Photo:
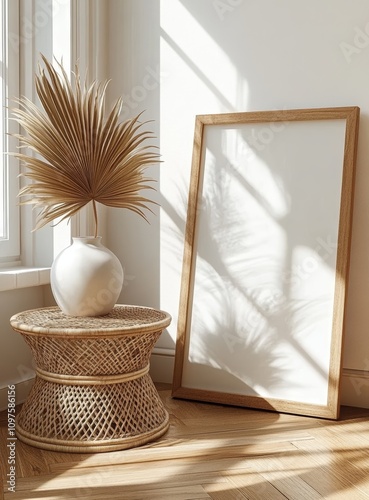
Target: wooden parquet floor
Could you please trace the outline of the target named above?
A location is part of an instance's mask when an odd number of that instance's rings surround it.
[[[202,499],[225,500],[280,500],[284,499],[299,500],[331,499],[354,500],[369,499],[369,410],[342,407],[340,421],[333,421],[172,399],[169,387],[159,386],[159,392],[171,416],[170,430],[163,437],[151,444],[130,450],[96,454],[76,454],[49,452],[31,447],[18,441],[16,447],[16,493],[7,491],[6,475],[9,471],[7,444],[7,421],[5,412],[0,414],[1,471],[3,499],[8,500],[114,500],[195,500]]]

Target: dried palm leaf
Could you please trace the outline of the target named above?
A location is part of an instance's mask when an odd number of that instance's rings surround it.
[[[144,189],[154,189],[149,183],[154,180],[145,176],[145,168],[160,160],[154,146],[145,144],[147,140],[153,138],[152,133],[141,128],[146,122],[140,122],[140,115],[124,122],[118,122],[123,99],[118,100],[109,112],[105,113],[105,103],[107,83],[94,82],[89,87],[81,83],[78,66],[75,71],[74,84],[70,82],[64,68],[59,63],[59,73],[43,55],[44,69],[39,65],[39,73],[35,78],[36,91],[43,109],[39,109],[34,103],[24,97],[17,99],[18,107],[12,111],[14,118],[23,128],[28,135],[17,135],[21,147],[33,151],[37,156],[20,152],[14,153],[27,167],[22,175],[32,181],[18,191],[23,204],[31,204],[41,209],[37,218],[35,230],[57,219],[63,220],[72,216],[88,203],[92,202],[95,220],[95,237],[98,232],[96,202],[112,207],[125,208],[135,212],[147,220],[144,210],[149,208],[147,203],[155,203],[139,193]]]

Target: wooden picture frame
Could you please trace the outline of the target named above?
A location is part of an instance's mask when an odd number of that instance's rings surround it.
[[[335,419],[339,417],[339,395],[346,292],[349,264],[355,166],[359,121],[359,107],[339,107],[204,115],[196,117],[187,217],[172,397]]]

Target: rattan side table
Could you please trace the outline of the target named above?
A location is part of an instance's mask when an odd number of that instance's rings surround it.
[[[36,363],[36,379],[29,395],[16,419],[16,435],[23,442],[42,449],[82,453],[113,451],[135,447],[156,439],[165,433],[169,426],[169,417],[149,374],[149,361],[152,350],[162,331],[171,321],[171,316],[166,312],[146,307],[117,305],[109,315],[97,317],[73,317],[64,315],[57,306],[31,310],[14,315],[10,320],[13,330],[20,333],[31,349]]]

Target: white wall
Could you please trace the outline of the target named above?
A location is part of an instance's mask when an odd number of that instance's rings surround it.
[[[352,243],[351,276],[348,292],[344,362],[345,369],[343,402],[368,406],[369,340],[367,335],[369,286],[369,231],[367,221],[369,210],[369,171],[367,167],[369,143],[366,139],[369,128],[369,35],[369,17],[367,0],[335,0],[300,2],[288,0],[109,0],[109,52],[108,73],[112,81],[110,92],[112,99],[123,93],[126,98],[125,117],[145,109],[144,118],[156,120],[154,126],[164,163],[160,167],[160,213],[150,217],[151,226],[132,215],[110,210],[108,221],[107,244],[123,262],[127,277],[121,301],[162,307],[173,315],[173,322],[158,342],[162,354],[171,354],[175,343],[182,261],[183,243],[195,116],[204,113],[355,105],[361,107],[361,116]],[[153,361],[162,372],[159,376],[168,379],[169,374],[163,367],[171,368],[172,357]]]
[[[158,137],[160,133],[160,86],[156,74],[160,61],[160,42],[159,3],[155,1],[144,5],[139,2],[109,1],[110,12],[109,39],[109,61],[107,73],[111,81],[109,89],[111,98],[115,99],[123,94],[125,101],[121,115],[122,119],[132,117],[145,110],[141,120],[156,120],[146,126]],[[160,306],[160,208],[152,206],[155,215],[148,213],[149,224],[138,215],[112,208],[108,213],[107,245],[121,260],[125,274],[125,279],[121,301],[126,303],[141,304],[156,307]],[[156,202],[160,202],[159,193],[145,191],[147,195]],[[147,174],[157,179],[159,174],[159,169],[154,167]],[[170,166],[166,161],[160,168],[161,175]],[[152,142],[160,146],[158,139]]]

